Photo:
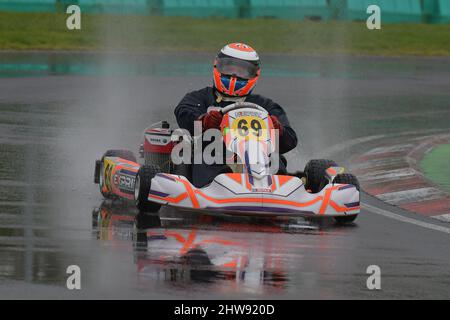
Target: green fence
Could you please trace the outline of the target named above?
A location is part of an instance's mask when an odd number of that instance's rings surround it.
[[[83,12],[96,13],[132,14],[176,16],[211,17],[246,18],[263,17],[302,20],[306,19],[317,20],[328,20],[333,19],[353,21],[367,19],[366,8],[373,4],[379,5],[382,11],[382,22],[415,22],[450,23],[450,0],[0,0],[0,11],[41,12],[50,12],[63,11],[68,4],[78,4]]]
[[[271,17],[293,19],[311,19],[324,20],[330,18],[330,12],[327,0],[250,0],[249,5],[251,9],[249,11],[251,17]]]
[[[80,6],[82,12],[97,13],[103,13],[126,14],[146,14],[150,13],[149,6],[149,2],[145,0],[87,0],[77,0],[72,2],[72,4],[76,4]],[[70,2],[70,0],[64,0],[64,2]]]
[[[424,18],[426,22],[439,23],[450,23],[450,0],[438,0],[436,1],[425,1],[423,8]]]
[[[366,9],[371,5],[378,5],[382,11],[382,21],[387,22],[422,22],[422,8],[421,1],[417,0],[402,0],[398,1],[386,0],[347,0],[347,9],[346,16],[348,20],[363,20],[367,19]]]
[[[29,12],[56,12],[55,0],[41,0],[37,1],[37,0],[33,1],[29,0],[0,0],[0,11],[6,11]]]
[[[239,17],[239,7],[234,0],[188,0],[190,1],[182,0],[165,0],[161,2],[161,12],[167,16],[182,16],[205,17],[217,16],[232,17]]]

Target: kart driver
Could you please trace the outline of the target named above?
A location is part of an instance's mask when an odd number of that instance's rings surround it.
[[[272,120],[274,128],[279,130],[279,150],[280,154],[286,153],[297,146],[297,135],[290,125],[286,114],[280,105],[265,97],[252,93],[260,74],[260,60],[256,51],[248,45],[241,43],[232,43],[223,47],[215,58],[213,70],[213,87],[208,87],[186,94],[174,111],[179,127],[188,130],[192,136],[194,132],[194,121],[198,120],[202,122],[202,130],[219,129],[222,119],[222,112],[215,110],[207,111],[210,106],[222,108],[230,104],[240,101],[252,102],[266,109]],[[211,182],[218,174],[232,172],[226,164],[216,164],[212,165],[202,164],[193,164],[192,169],[192,183],[197,187],[201,187]],[[286,174],[286,165],[284,157],[280,157],[279,174]]]

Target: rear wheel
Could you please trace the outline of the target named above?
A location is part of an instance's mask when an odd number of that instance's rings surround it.
[[[155,176],[156,174],[161,172],[160,168],[155,165],[142,165],[137,174],[135,182],[135,198],[136,206],[140,212],[156,212],[160,210],[161,205],[157,203],[149,201],[148,197],[151,186],[151,181]]]
[[[345,184],[351,184],[355,186],[358,191],[360,190],[360,185],[358,180],[355,175],[347,173],[343,173],[345,174],[340,174],[335,177],[333,181],[334,183]],[[352,223],[357,217],[357,214],[353,214],[355,215],[350,215],[338,217],[334,217],[334,219],[337,223],[342,224]]]
[[[102,161],[100,160],[96,160],[95,163],[94,179],[94,183],[97,184],[101,183],[100,182],[100,178],[101,170]]]
[[[134,162],[137,162],[137,159],[133,152],[128,150],[115,149],[111,150],[107,150],[103,156],[102,160],[105,157],[119,157],[126,160]]]
[[[310,160],[306,165],[304,171],[304,175],[306,176],[306,180],[305,189],[309,190],[313,193],[316,193],[322,190],[325,185],[328,184],[328,180],[326,176],[326,170],[330,167],[337,166],[336,162],[332,160],[322,159],[318,159],[314,160]]]
[[[104,173],[105,175],[104,168],[104,157],[118,157],[128,161],[137,162],[136,158],[132,151],[127,150],[115,149],[107,150],[102,157],[101,160],[97,160],[95,165],[94,182],[99,184],[101,194],[108,199],[114,199],[115,197],[114,195],[106,191],[104,187],[106,183]]]

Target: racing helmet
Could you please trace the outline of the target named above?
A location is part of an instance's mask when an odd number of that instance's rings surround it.
[[[231,43],[222,48],[214,60],[213,79],[215,89],[222,95],[230,97],[244,97],[251,93],[256,84],[257,81],[260,74],[260,60],[256,51],[248,45],[243,43]]]

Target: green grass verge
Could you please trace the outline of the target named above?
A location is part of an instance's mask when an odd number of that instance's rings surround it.
[[[398,24],[384,24],[380,31],[368,31],[364,22],[302,22],[271,19],[244,19],[236,20],[216,18],[200,19],[180,17],[82,15],[82,30],[70,31],[66,29],[66,14],[0,13],[0,50],[122,50],[145,51],[197,51],[216,52],[224,43],[236,41],[248,42],[258,50],[277,53],[324,54],[387,55],[450,56],[450,25]]]
[[[437,147],[427,154],[421,162],[421,166],[425,175],[432,181],[441,186],[450,193],[450,168],[449,164],[450,154],[450,144],[446,144]]]

